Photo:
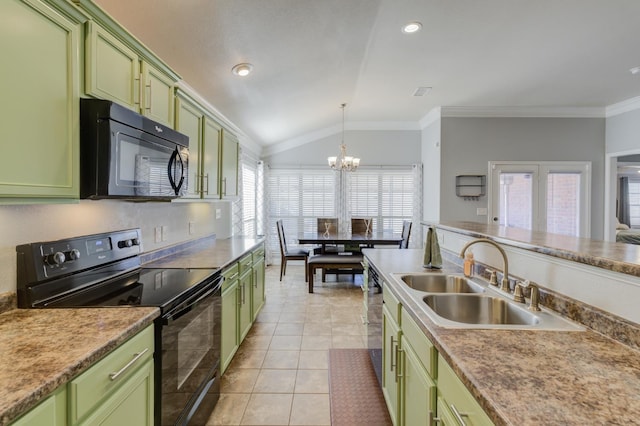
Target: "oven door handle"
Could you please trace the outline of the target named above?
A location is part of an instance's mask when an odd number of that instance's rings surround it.
[[[167,324],[176,320],[182,316],[188,313],[203,300],[207,298],[216,292],[220,290],[220,280],[216,282],[214,282],[211,286],[207,286],[207,289],[192,296],[188,299],[167,313],[163,317],[164,323]]]

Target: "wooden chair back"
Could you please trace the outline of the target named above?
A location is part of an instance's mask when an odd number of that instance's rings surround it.
[[[352,235],[366,235],[368,230],[368,235],[372,234],[373,228],[373,222],[372,218],[351,218],[351,231]]]
[[[338,234],[338,218],[317,218],[317,230],[318,234],[328,234],[329,236],[336,237]]]
[[[276,223],[279,241],[281,254],[282,258],[286,257],[287,249],[286,240],[284,232],[282,220],[277,220]]]
[[[408,248],[409,240],[411,231],[412,223],[411,221],[403,221],[402,236],[402,240],[399,247],[400,249],[404,249]]]

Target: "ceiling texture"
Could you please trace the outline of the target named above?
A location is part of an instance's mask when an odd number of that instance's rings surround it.
[[[483,108],[548,111],[583,110],[586,115],[603,115],[606,107],[640,95],[640,73],[634,75],[629,70],[640,65],[640,0],[134,0],[93,0],[172,67],[194,89],[243,132],[247,139],[267,150],[287,142],[309,140],[326,129],[340,129],[342,117],[340,104],[347,103],[346,118],[349,128],[420,129],[420,121],[435,107]],[[245,78],[231,74],[232,66],[244,62],[253,64],[253,72]],[[404,34],[400,27],[411,21],[421,21],[423,28],[419,33]],[[432,87],[424,97],[412,96],[418,87]]]

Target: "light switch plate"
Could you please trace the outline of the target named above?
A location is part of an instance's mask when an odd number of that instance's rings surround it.
[[[166,241],[168,238],[169,229],[168,226],[162,226],[161,231],[161,233],[162,241]]]
[[[158,226],[154,228],[155,237],[154,238],[155,242],[158,243],[162,241],[162,227]]]
[[[221,209],[216,209],[215,212],[215,218],[217,219],[221,219]]]
[[[195,234],[195,222],[190,221],[189,224],[189,235],[191,235]]]
[[[478,216],[487,215],[487,208],[477,208],[476,211],[476,213]]]

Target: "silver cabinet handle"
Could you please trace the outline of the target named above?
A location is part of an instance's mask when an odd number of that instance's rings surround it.
[[[144,86],[149,89],[149,95],[147,105],[145,105],[145,109],[151,111],[152,99],[152,89],[151,84]]]
[[[204,179],[206,180],[206,189],[204,190],[204,194],[209,194],[209,175],[208,173],[204,175]]]
[[[395,344],[394,340],[395,340],[393,336],[390,336],[391,351],[390,352],[391,360],[390,367],[390,371],[394,371],[394,367],[396,367],[396,362],[394,362],[394,355],[398,355],[397,354],[395,347],[394,348]],[[397,362],[397,357],[396,360]]]
[[[109,376],[110,380],[115,380],[123,373],[129,368],[149,350],[149,348],[145,348],[144,350],[138,353],[134,354],[134,358],[130,361],[118,371],[110,373]]]
[[[134,104],[141,108],[141,96],[142,98],[141,89],[141,78],[135,78],[134,80],[134,84],[137,84],[137,91],[135,87],[134,90],[134,94],[137,93],[138,97],[137,102],[134,98]]]
[[[466,426],[466,423],[462,417],[466,417],[467,415],[468,414],[461,413],[457,410],[453,404],[450,404],[451,409],[456,419],[460,424],[462,426]]]

